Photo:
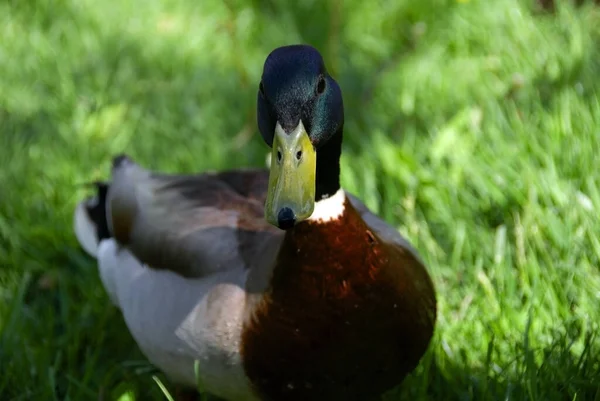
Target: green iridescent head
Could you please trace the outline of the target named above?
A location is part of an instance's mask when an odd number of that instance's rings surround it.
[[[342,95],[338,84],[327,72],[321,55],[315,48],[305,45],[292,45],[275,49],[266,59],[258,94],[257,110],[258,126],[264,140],[272,149],[271,167],[265,213],[266,220],[279,228],[287,229],[308,218],[313,212],[315,201],[333,194],[339,187],[339,158],[341,150],[341,134],[344,118]]]

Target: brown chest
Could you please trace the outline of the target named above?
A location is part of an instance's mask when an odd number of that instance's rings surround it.
[[[245,371],[259,393],[267,400],[281,401],[308,400],[367,400],[398,384],[406,374],[412,370],[426,349],[432,334],[435,305],[431,283],[416,282],[414,274],[415,267],[407,264],[418,263],[410,255],[385,245],[365,226],[351,220],[343,222],[347,230],[336,230],[335,226],[330,227],[328,236],[306,227],[308,232],[297,231],[289,235],[281,248],[271,284],[271,289],[246,325],[242,339],[242,353]]]

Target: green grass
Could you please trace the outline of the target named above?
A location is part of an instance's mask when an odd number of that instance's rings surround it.
[[[357,194],[408,237],[425,258],[439,293],[439,317],[435,341],[417,371],[385,400],[600,400],[600,45],[600,9],[588,5],[575,9],[563,3],[554,14],[539,13],[530,1],[462,1],[438,0],[379,2],[378,8],[357,0],[323,2],[307,0],[292,6],[283,1],[95,0],[11,0],[0,3],[0,399],[5,400],[165,399],[153,376],[170,385],[146,362],[127,331],[119,311],[109,304],[93,263],[79,248],[71,230],[72,207],[87,193],[79,184],[108,176],[109,157],[124,150],[146,166],[174,172],[263,165],[266,152],[254,120],[256,90],[264,58],[277,45],[303,41],[320,47],[343,89],[347,115],[342,177],[345,188]]]

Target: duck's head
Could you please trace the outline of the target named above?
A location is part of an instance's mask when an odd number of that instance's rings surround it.
[[[282,229],[287,229],[310,217],[317,202],[334,194],[339,190],[339,161],[341,150],[344,114],[341,90],[335,80],[328,74],[321,55],[315,48],[305,45],[292,45],[275,49],[266,59],[258,92],[257,115],[259,129],[264,140],[272,149],[271,166],[265,212],[266,221]]]

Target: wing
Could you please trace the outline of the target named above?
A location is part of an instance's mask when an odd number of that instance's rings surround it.
[[[268,183],[268,172],[264,170],[229,171],[194,175],[169,175],[155,173],[145,169],[126,157],[118,157],[113,163],[112,181],[109,185],[106,203],[106,214],[110,232],[122,247],[126,247],[140,261],[152,268],[172,270],[186,277],[200,277],[221,271],[248,267],[262,252],[267,243],[275,237],[280,237],[284,234],[264,221],[263,205]]]

